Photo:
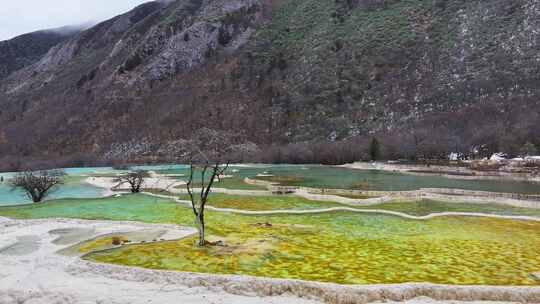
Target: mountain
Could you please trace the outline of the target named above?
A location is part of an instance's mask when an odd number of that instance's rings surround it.
[[[0,82],[0,125],[3,155],[56,157],[90,155],[114,159],[158,160],[180,155],[193,140],[215,133],[229,139],[235,148],[246,152],[268,151],[267,147],[294,143],[337,142],[363,138],[379,137],[387,157],[441,157],[452,151],[467,153],[471,151],[516,153],[525,142],[540,144],[540,46],[540,7],[535,0],[502,1],[498,0],[178,0],[146,3],[125,14],[99,24],[55,46],[36,62],[12,73]]]
[[[0,41],[0,80],[11,73],[34,63],[40,59],[44,55],[54,46],[68,39],[81,31],[81,27],[62,27],[64,28],[53,29],[34,32],[18,36],[10,40]]]

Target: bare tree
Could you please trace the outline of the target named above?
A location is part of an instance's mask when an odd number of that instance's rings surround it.
[[[373,137],[370,143],[369,150],[369,154],[372,161],[376,161],[380,159],[381,155],[381,151],[380,144],[377,138],[375,137]]]
[[[27,171],[19,173],[12,178],[10,182],[12,189],[22,189],[31,200],[35,203],[43,201],[50,193],[54,191],[57,186],[63,184],[63,181],[65,174],[62,170],[47,170],[45,171]]]
[[[186,185],[189,196],[191,200],[191,204],[197,225],[197,229],[199,233],[199,240],[198,244],[201,248],[206,245],[205,234],[205,223],[204,215],[206,204],[208,201],[208,197],[216,180],[228,170],[229,166],[229,162],[222,164],[218,159],[212,162],[201,152],[199,152],[203,158],[202,162],[197,162],[193,160],[190,163],[190,170],[188,183]],[[200,193],[195,195],[195,189],[193,185],[194,178],[194,174],[198,169],[201,173],[201,178]]]
[[[131,192],[134,193],[140,193],[142,185],[144,182],[145,178],[149,177],[149,175],[147,171],[139,170],[131,172],[130,172],[115,179],[116,180],[114,181],[119,183],[114,187],[118,187],[124,184],[129,184]]]

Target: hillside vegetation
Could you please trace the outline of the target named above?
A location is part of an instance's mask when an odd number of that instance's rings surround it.
[[[442,157],[451,152],[469,153],[472,149],[487,155],[500,150],[515,155],[527,141],[539,146],[540,120],[540,4],[531,0],[279,0],[177,0],[170,4],[151,2],[96,26],[56,46],[37,62],[10,75],[0,82],[0,138],[2,155],[61,157],[67,155],[72,160],[105,159],[160,160],[181,156],[194,138],[216,133],[230,138],[235,150],[242,155],[265,155],[265,159],[276,160],[295,149],[318,151],[337,149],[349,151],[348,156],[332,162],[364,158],[368,142],[374,136],[382,140],[384,157]],[[267,148],[287,145],[297,143],[290,151]],[[346,145],[335,148],[342,140]]]

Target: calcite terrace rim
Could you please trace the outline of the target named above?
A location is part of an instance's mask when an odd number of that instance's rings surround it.
[[[437,301],[485,301],[531,303],[540,303],[540,286],[523,286],[465,285],[458,285],[423,283],[382,284],[364,285],[350,285],[290,279],[282,279],[241,275],[210,274],[167,270],[155,270],[138,267],[117,265],[87,261],[80,259],[78,263],[71,268],[78,273],[90,272],[116,279],[135,281],[150,281],[163,284],[183,284],[192,287],[206,287],[210,289],[218,288],[235,295],[268,296],[291,295],[302,298],[307,298],[331,304],[368,303],[386,301],[405,301],[420,297],[427,297]]]

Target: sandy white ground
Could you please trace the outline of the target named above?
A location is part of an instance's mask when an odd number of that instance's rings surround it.
[[[185,187],[179,187],[187,184],[182,180],[175,180],[163,175],[153,175],[153,177],[145,179],[145,181],[142,186],[143,189],[157,189],[176,194],[187,194]],[[85,182],[96,187],[103,188],[107,195],[105,196],[110,196],[124,192],[128,192],[129,188],[128,185],[124,185],[117,187],[118,184],[114,178],[106,177],[88,177]],[[233,195],[244,195],[248,196],[251,195],[255,196],[262,195],[271,195],[271,192],[266,190],[242,190],[219,188],[219,182],[216,188],[211,189],[213,192]]]
[[[160,176],[153,174],[150,178],[145,178],[142,188],[149,189],[157,189],[172,190],[179,186],[187,184],[183,181],[174,179],[169,176]],[[106,197],[112,195],[115,193],[113,190],[120,191],[126,191],[130,189],[129,184],[123,184],[119,185],[115,178],[105,177],[89,177],[84,181],[91,185],[101,188],[106,189],[107,193]]]
[[[177,239],[193,233],[192,229],[166,225],[149,225],[137,223],[54,219],[46,220],[16,221],[0,218],[0,304],[25,303],[25,304],[100,303],[131,304],[146,303],[280,303],[299,304],[315,302],[292,297],[255,297],[235,295],[218,290],[201,287],[191,287],[178,283],[162,284],[150,281],[120,280],[90,272],[78,273],[86,263],[77,257],[68,257],[55,253],[68,245],[56,245],[52,243],[58,236],[48,233],[52,230],[71,228],[94,228],[94,236],[114,232],[126,232],[152,228],[168,229],[168,233],[162,238],[169,239]],[[20,243],[20,239],[28,241]],[[9,250],[17,247],[17,250]]]

